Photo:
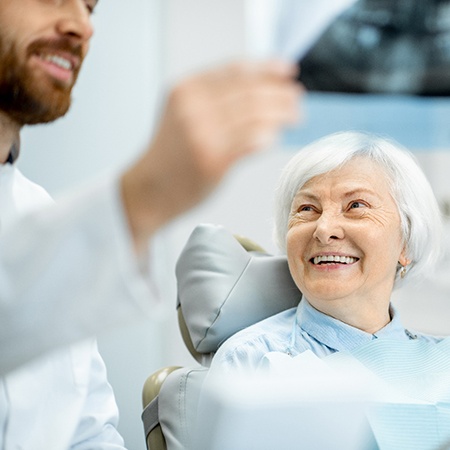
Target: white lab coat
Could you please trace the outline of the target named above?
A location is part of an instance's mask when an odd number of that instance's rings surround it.
[[[122,449],[124,444],[116,429],[118,413],[111,387],[107,384],[105,368],[94,339],[85,340],[100,329],[140,316],[149,309],[150,295],[135,259],[122,212],[116,185],[113,180],[104,181],[55,205],[43,189],[26,179],[13,165],[0,165],[0,370],[4,375],[0,380],[0,449],[8,450]]]
[[[0,379],[0,449],[8,450],[123,450],[123,441],[117,430],[118,412],[111,386],[107,383],[105,367],[96,347],[95,341],[91,340],[49,354],[21,367]]]
[[[5,373],[50,350],[80,341],[107,329],[150,315],[154,318],[162,307],[142,272],[134,252],[121,202],[118,184],[115,179],[106,177],[84,188],[53,203],[43,189],[28,180],[13,166],[8,164],[0,167],[0,374]],[[20,219],[15,219],[34,209],[38,210]]]

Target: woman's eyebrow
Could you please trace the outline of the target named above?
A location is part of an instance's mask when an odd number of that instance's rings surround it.
[[[319,197],[313,193],[307,190],[301,190],[299,191],[298,191],[294,198],[294,201],[299,199],[300,198],[310,200],[318,200]]]
[[[362,194],[378,197],[376,198],[380,198],[379,194],[375,191],[372,189],[361,187],[359,187],[346,192],[345,192],[343,196],[347,198],[348,197],[356,197]]]
[[[363,187],[355,187],[348,191],[344,191],[342,195],[343,198],[348,198],[357,197],[361,195],[369,195],[380,199],[380,195],[372,189]],[[307,189],[298,191],[293,200],[293,202],[297,201],[302,200],[318,201],[320,197]]]

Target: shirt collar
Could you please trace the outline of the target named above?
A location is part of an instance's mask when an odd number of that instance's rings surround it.
[[[7,159],[4,164],[14,164],[18,157],[20,152],[20,139],[17,139],[12,145],[9,152]]]
[[[315,309],[304,297],[299,305],[297,313],[297,325],[304,331],[319,342],[336,351],[347,351],[369,342],[375,339],[386,338],[408,340],[408,337],[402,324],[399,315],[392,306],[390,306],[391,320],[387,325],[374,334],[368,333],[344,323]]]
[[[10,152],[6,161],[6,163],[13,164],[15,159],[14,158],[12,153]]]

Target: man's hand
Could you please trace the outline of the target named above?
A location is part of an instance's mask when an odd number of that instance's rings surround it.
[[[281,127],[294,123],[298,120],[298,101],[301,88],[294,81],[296,74],[296,67],[277,61],[262,63],[247,63],[235,64],[200,74],[182,82],[171,92],[156,135],[147,152],[122,176],[122,190],[125,207],[137,248],[144,244],[157,229],[198,203],[218,184],[228,169],[238,158],[268,146],[274,141]]]

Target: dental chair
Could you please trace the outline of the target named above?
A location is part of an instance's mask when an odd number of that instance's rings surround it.
[[[279,312],[298,305],[302,296],[289,274],[286,258],[282,256],[272,256],[248,239],[234,236],[223,227],[203,223],[195,228],[181,253],[176,266],[177,287],[178,291],[177,312],[181,334],[187,347],[197,363],[191,367],[166,367],[153,374],[146,380],[143,390],[143,402],[144,410],[142,415],[148,450],[180,450],[188,448],[194,430],[199,394],[213,355],[222,343],[236,332]]]

